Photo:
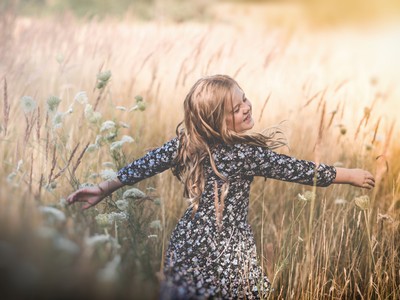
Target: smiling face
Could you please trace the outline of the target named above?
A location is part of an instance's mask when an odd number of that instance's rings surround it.
[[[226,104],[225,115],[226,125],[228,129],[234,131],[238,133],[242,133],[253,128],[254,124],[254,121],[252,117],[252,106],[250,101],[246,97],[244,93],[238,85],[234,85],[232,89],[232,97],[231,101],[232,103],[228,100]]]

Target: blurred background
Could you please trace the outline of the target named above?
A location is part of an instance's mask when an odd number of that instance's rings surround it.
[[[400,10],[400,4],[394,0],[370,0],[366,1],[358,0],[352,0],[348,1],[340,0],[250,0],[193,0],[189,1],[179,0],[119,0],[113,1],[95,0],[3,0],[1,6],[2,11],[11,11],[15,13],[30,16],[48,16],[54,14],[62,14],[69,12],[79,17],[111,17],[121,18],[128,15],[144,20],[151,20],[165,18],[180,22],[191,20],[199,20],[206,21],[215,16],[215,8],[228,5],[249,9],[253,7],[280,7],[284,11],[290,7],[295,7],[313,21],[325,24],[336,24],[342,22],[373,21],[377,19],[397,18]],[[247,15],[242,12],[243,16]]]

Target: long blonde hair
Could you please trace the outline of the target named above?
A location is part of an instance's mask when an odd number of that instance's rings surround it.
[[[179,146],[178,153],[175,160],[173,172],[184,184],[184,196],[189,199],[194,208],[193,212],[197,211],[202,192],[203,192],[205,181],[203,169],[203,163],[208,156],[212,168],[216,175],[227,183],[227,179],[222,175],[216,167],[210,150],[210,146],[221,143],[229,144],[244,143],[266,147],[273,149],[286,145],[286,141],[282,136],[278,136],[283,132],[277,128],[268,131],[270,133],[238,133],[227,128],[226,121],[226,107],[232,107],[232,91],[235,86],[240,87],[234,79],[226,75],[213,75],[215,76],[204,77],[198,80],[193,86],[187,95],[184,101],[184,120],[178,125],[176,130],[179,138]]]

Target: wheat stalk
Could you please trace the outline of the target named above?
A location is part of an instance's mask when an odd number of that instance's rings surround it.
[[[267,104],[268,103],[272,93],[270,92],[265,101],[264,102],[264,103],[260,112],[260,113],[259,117],[258,122],[261,122],[262,116]]]
[[[8,100],[7,81],[5,75],[3,80],[4,84],[3,110],[4,124],[4,134],[6,137],[7,133],[9,117],[10,107]]]
[[[52,179],[53,181],[55,180],[64,173],[64,172],[69,166],[78,148],[80,143],[78,142],[74,149],[73,150],[66,164]],[[89,144],[88,143],[85,149],[86,150]]]
[[[56,154],[56,150],[57,148],[55,143],[53,148],[52,163],[51,168],[48,178],[48,183],[51,183],[52,181],[52,177],[54,170],[56,166],[57,161]]]
[[[80,164],[85,153],[87,149],[90,144],[91,143],[87,143],[86,145],[80,154],[74,166],[72,171],[72,175],[76,174],[75,173],[75,172]]]

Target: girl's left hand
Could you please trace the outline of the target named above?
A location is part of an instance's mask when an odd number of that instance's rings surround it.
[[[375,180],[373,175],[369,172],[365,170],[361,169],[351,169],[351,171],[352,171],[350,184],[354,186],[369,189],[371,189],[375,187]]]
[[[361,169],[357,169],[339,168],[340,167],[336,168],[336,177],[333,182],[335,183],[342,184],[350,184],[354,186],[363,188],[368,189],[372,189],[375,185],[375,180],[373,175],[369,172],[365,170]]]

